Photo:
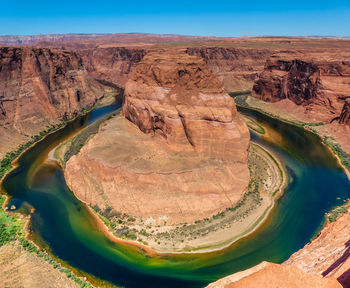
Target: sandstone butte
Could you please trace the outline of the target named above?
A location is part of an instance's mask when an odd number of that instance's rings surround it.
[[[99,133],[84,146],[78,155],[71,158],[66,165],[65,174],[68,185],[80,199],[103,209],[110,207],[116,211],[143,218],[150,223],[161,224],[165,222],[169,225],[178,223],[191,222],[208,217],[235,205],[245,192],[249,182],[249,172],[247,163],[249,142],[249,130],[237,113],[234,101],[226,92],[217,78],[209,69],[203,60],[180,51],[167,51],[159,50],[147,54],[129,76],[125,89],[123,113],[126,119],[117,116],[101,128]]]
[[[49,125],[70,117],[80,112],[82,108],[94,104],[110,87],[103,85],[89,76],[82,63],[82,58],[73,52],[54,50],[44,48],[14,47],[0,47],[0,140],[2,144],[0,150],[0,155],[15,148],[19,143],[28,141],[32,135],[38,134]]]
[[[342,123],[348,122],[347,117],[348,106],[344,102],[350,95],[349,91],[350,83],[350,53],[346,51],[340,54],[336,51],[326,51],[321,53],[282,53],[273,55],[267,60],[263,71],[255,82],[252,91],[252,96],[268,102],[274,103],[288,100],[296,105],[291,106],[290,113],[295,113],[301,108],[303,115],[300,117],[305,117],[313,122],[325,122],[340,121]]]

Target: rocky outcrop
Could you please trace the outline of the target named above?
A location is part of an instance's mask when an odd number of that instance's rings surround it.
[[[200,58],[188,55],[177,51],[173,53],[167,52],[156,52],[147,54],[130,77],[125,89],[125,101],[123,107],[123,115],[137,126],[145,133],[153,133],[160,136],[177,151],[190,150],[194,149],[198,154],[223,159],[233,159],[238,162],[247,163],[247,147],[249,139],[246,126],[238,116],[233,99],[227,94],[219,81]]]
[[[350,252],[350,212],[348,209],[336,222],[328,224],[321,232],[317,238],[300,250],[295,253],[284,263],[295,266],[309,273],[317,274],[322,276],[336,278],[345,287],[349,287],[350,279],[350,258],[349,260]]]
[[[252,92],[253,96],[268,102],[276,102],[287,98],[296,104],[304,106],[307,114],[318,114],[323,120],[329,122],[338,117],[344,104],[344,99],[349,96],[350,80],[350,54],[344,54],[340,56],[332,52],[316,54],[306,53],[301,54],[295,53],[273,55],[267,60],[264,70],[254,84]]]
[[[10,143],[13,141],[6,141],[6,135],[11,135],[16,134],[26,136],[33,135],[46,128],[47,125],[72,116],[79,112],[82,108],[93,104],[97,99],[101,97],[107,88],[89,76],[83,66],[81,58],[73,52],[36,48],[0,47],[0,120],[1,126],[0,137],[4,136],[3,140]]]
[[[344,103],[344,105],[340,116],[339,123],[344,124],[349,124],[350,126],[350,98],[347,98]]]
[[[123,112],[126,118],[114,118],[76,155],[67,162],[65,173],[67,183],[77,196],[92,205],[97,205],[101,210],[112,208],[114,212],[124,213],[143,219],[147,225],[170,225],[194,221],[215,215],[238,202],[247,188],[249,181],[249,174],[247,162],[249,139],[249,133],[246,125],[239,117],[233,99],[226,94],[221,84],[200,58],[177,51],[173,53],[158,51],[147,54],[132,73],[126,85]]]
[[[109,48],[100,48],[83,50],[79,52],[83,59],[84,65],[90,75],[96,78],[102,79],[124,87],[126,82],[128,78],[128,75],[131,71],[142,59],[146,53],[145,49],[128,48],[120,47],[111,47]]]
[[[207,288],[253,288],[257,287],[280,288],[280,287],[287,288],[298,288],[302,287],[313,288],[341,288],[342,286],[334,279],[323,279],[319,276],[309,274],[295,267],[287,265],[282,265],[265,262],[262,262],[261,264],[241,272],[223,278],[207,286]]]
[[[258,75],[263,69],[266,59],[274,53],[274,49],[264,49],[262,48],[258,49],[244,48],[222,47],[191,47],[186,49],[187,54],[194,55],[203,58],[208,66],[216,75],[227,91],[238,91],[251,90],[252,86]]]

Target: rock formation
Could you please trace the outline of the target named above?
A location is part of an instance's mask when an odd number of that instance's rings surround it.
[[[328,224],[321,232],[317,238],[300,250],[295,253],[284,263],[295,266],[309,273],[317,274],[326,277],[336,278],[345,288],[350,282],[350,261],[349,257],[350,253],[350,237],[349,239],[350,231],[350,212],[348,209],[336,222]]]
[[[207,288],[253,288],[257,287],[280,288],[280,287],[287,288],[298,288],[302,287],[313,288],[341,288],[342,286],[334,279],[323,279],[319,276],[309,274],[295,267],[287,265],[282,265],[265,262],[244,271],[228,276],[208,285]]]
[[[126,85],[123,113],[128,120],[121,118],[114,118],[76,155],[67,162],[65,173],[67,183],[79,198],[103,210],[109,207],[115,211],[143,218],[148,224],[173,224],[190,222],[212,216],[234,205],[242,196],[249,183],[249,173],[247,164],[249,133],[246,125],[238,116],[233,99],[226,94],[221,84],[208,68],[202,59],[178,51],[173,53],[158,51],[147,54],[132,73]]]
[[[247,146],[248,140],[246,127],[238,117],[234,101],[224,90],[221,84],[200,58],[187,55],[177,51],[173,54],[168,51],[162,53],[156,52],[147,54],[130,77],[125,89],[125,101],[123,107],[123,113],[125,117],[135,124],[145,133],[154,133],[161,136],[178,151],[193,149],[200,154],[221,159],[233,159],[243,163],[247,161]]]
[[[340,117],[339,123],[344,124],[349,124],[350,126],[350,98],[347,98],[344,103],[344,104]]]
[[[76,53],[72,52],[52,50],[44,48],[30,48],[0,47],[0,119],[1,127],[0,136],[4,142],[17,142],[15,141],[6,141],[5,134],[15,138],[14,134],[29,136],[35,134],[46,128],[46,126],[59,120],[70,117],[79,112],[82,108],[93,104],[96,100],[102,96],[107,87],[92,79],[87,73],[82,64],[82,60]]]
[[[270,49],[270,50],[262,48],[258,49],[246,48],[220,47],[190,47],[185,50],[188,54],[197,56],[203,58],[208,66],[218,78],[228,92],[235,91],[251,90],[252,86],[258,75],[263,69],[266,59],[274,53],[274,49]]]
[[[276,102],[287,98],[296,104],[304,106],[308,114],[319,114],[323,120],[329,122],[338,117],[344,104],[344,99],[349,96],[350,78],[350,54],[344,54],[339,56],[333,52],[326,52],[324,53],[306,53],[302,54],[294,53],[283,53],[271,56],[266,62],[264,70],[254,84],[252,94],[253,96],[268,102]]]
[[[128,75],[131,71],[142,59],[146,53],[145,49],[130,48],[118,47],[112,47],[108,48],[103,48],[89,49],[83,50],[79,53],[82,57],[85,66],[87,70],[90,75],[96,78],[102,79],[124,87],[127,80]]]

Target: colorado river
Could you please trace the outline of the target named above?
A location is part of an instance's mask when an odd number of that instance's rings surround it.
[[[48,153],[59,143],[83,127],[115,110],[117,106],[96,108],[90,114],[75,119],[64,128],[48,136],[24,153],[18,161],[19,166],[6,177],[3,183],[3,189],[12,197],[8,207],[14,205],[24,213],[34,207],[35,211],[32,216],[31,227],[35,241],[63,261],[94,281],[98,279],[120,286],[130,287],[204,287],[209,283],[229,274],[251,267],[265,260],[280,263],[287,259],[291,254],[304,246],[320,229],[324,220],[324,216],[332,207],[340,205],[350,196],[350,182],[327,147],[323,145],[319,137],[301,128],[290,125],[248,109],[239,109],[263,126],[267,133],[264,136],[251,132],[252,139],[278,156],[284,164],[291,181],[265,223],[253,233],[221,251],[199,254],[153,255],[149,256],[138,248],[117,244],[109,240],[99,229],[93,217],[85,205],[76,199],[66,186],[62,170],[58,164],[47,160]]]

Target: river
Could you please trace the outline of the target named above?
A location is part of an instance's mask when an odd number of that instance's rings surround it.
[[[195,254],[156,255],[151,257],[138,248],[115,243],[109,240],[99,229],[88,208],[73,195],[66,185],[62,170],[58,164],[47,160],[47,155],[57,144],[101,117],[118,109],[118,105],[95,109],[87,115],[75,119],[62,129],[51,134],[21,155],[18,161],[19,166],[7,175],[3,183],[3,188],[11,198],[8,207],[14,205],[20,212],[27,213],[34,208],[31,220],[31,231],[36,243],[96,283],[103,285],[108,283],[129,288],[136,287],[204,287],[209,283],[227,275],[253,266],[264,260],[279,263],[283,262],[293,253],[304,246],[321,229],[326,213],[333,207],[343,204],[350,195],[350,183],[345,174],[328,148],[324,146],[318,136],[298,127],[277,120],[255,111],[240,107],[240,112],[249,116],[265,128],[266,136],[251,132],[252,139],[272,151],[285,165],[290,181],[282,197],[277,200],[276,205],[263,225],[253,233],[223,250],[209,253]]]

